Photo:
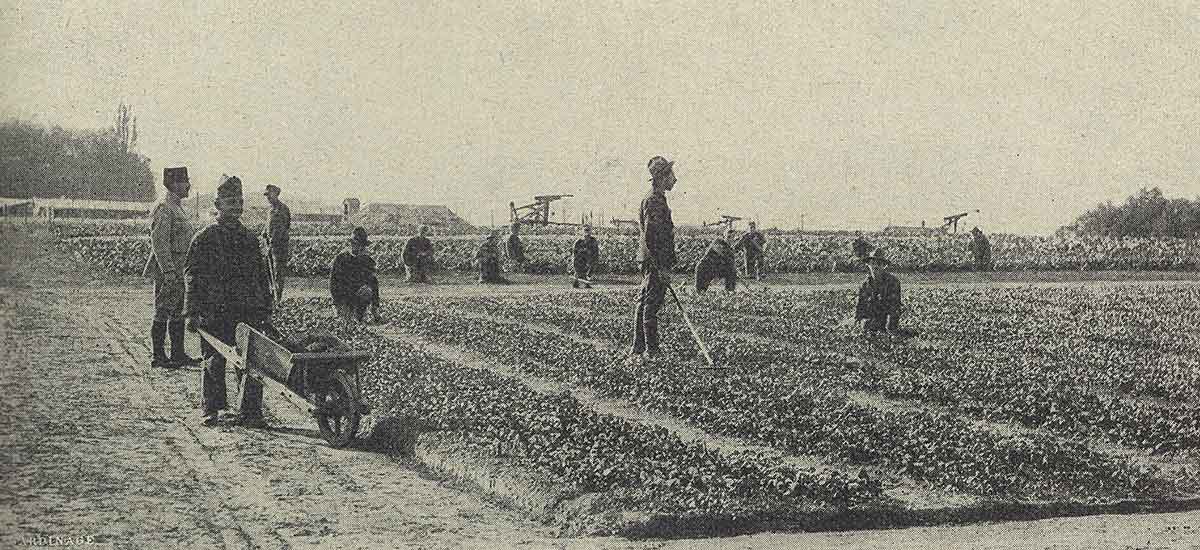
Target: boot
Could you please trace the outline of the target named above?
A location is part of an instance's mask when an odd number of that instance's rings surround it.
[[[163,321],[155,320],[152,325],[151,333],[152,347],[152,367],[166,367],[170,365],[170,361],[165,353],[165,343],[167,328],[167,323]]]
[[[185,322],[181,319],[177,319],[169,322],[168,327],[171,345],[171,351],[170,362],[177,366],[187,366],[199,364],[199,359],[188,356],[186,352],[185,341]]]
[[[644,328],[644,305],[640,303],[636,307],[635,313],[634,328],[635,338],[630,353],[634,355],[640,355],[646,351],[646,340]]]

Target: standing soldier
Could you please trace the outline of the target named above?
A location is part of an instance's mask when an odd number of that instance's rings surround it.
[[[507,254],[511,263],[510,269],[513,273],[520,271],[526,260],[524,252],[524,248],[519,235],[520,222],[513,222],[510,228],[510,234],[507,241]]]
[[[186,167],[164,168],[163,181],[166,192],[163,198],[153,209],[151,231],[151,255],[144,267],[143,276],[154,279],[154,299],[155,311],[151,331],[153,367],[183,366],[199,362],[186,354],[184,340],[185,319],[182,315],[185,291],[184,274],[186,266],[188,250],[194,231],[182,207],[182,198],[187,197],[191,188]],[[171,348],[170,359],[165,352],[165,342],[168,332],[170,336]]]
[[[991,248],[989,240],[978,227],[974,227],[971,232],[972,236],[972,240],[970,247],[974,261],[974,266],[976,271],[991,271]]]
[[[590,280],[592,271],[599,258],[598,241],[592,236],[592,227],[584,224],[583,231],[583,236],[576,240],[573,247],[573,261],[574,275],[573,288],[578,288],[581,283],[587,288],[591,288]]]
[[[402,258],[406,268],[408,282],[430,283],[429,273],[433,270],[433,246],[428,237],[430,230],[428,226],[422,225],[419,229],[418,235],[412,237],[406,242],[402,252]]]
[[[644,277],[635,311],[633,355],[656,356],[660,351],[658,333],[658,312],[665,299],[665,293],[670,282],[668,272],[676,263],[673,223],[665,192],[672,190],[677,181],[673,171],[673,162],[656,155],[647,164],[651,176],[652,190],[642,201],[639,213],[639,222],[641,231],[638,257]]]
[[[856,237],[852,244],[852,254],[854,258],[860,261],[864,261],[870,250],[870,246],[863,236],[861,231],[856,231]]]
[[[498,234],[494,229],[485,239],[481,244],[477,252],[476,258],[479,266],[480,274],[479,283],[508,283],[508,281],[500,275],[498,240]]]
[[[736,238],[736,231],[731,228],[727,230],[724,238],[719,237],[713,240],[696,269],[696,288],[698,292],[705,292],[713,279],[720,278],[724,279],[726,291],[734,291],[736,287],[737,275],[735,256],[733,244]],[[744,243],[745,236],[741,239]]]
[[[745,274],[747,278],[753,277],[756,280],[761,280],[760,272],[763,254],[765,249],[766,239],[764,235],[756,229],[756,222],[750,221],[748,230],[737,243],[737,249],[742,249],[745,253]]]
[[[256,236],[241,223],[243,208],[242,183],[235,175],[224,179],[218,188],[215,203],[218,213],[217,220],[195,236],[188,251],[186,273],[187,289],[185,311],[190,325],[194,328],[203,328],[225,344],[235,345],[237,323],[244,322],[268,334],[275,333],[269,322],[273,302],[268,273]],[[218,412],[226,407],[225,358],[204,341],[201,347],[209,361],[202,374],[202,424],[208,426],[216,425]],[[266,426],[262,414],[262,383],[248,374],[243,373],[239,421],[250,428]]]
[[[280,301],[282,297],[286,272],[290,255],[289,242],[289,236],[291,219],[290,208],[278,198],[282,190],[277,186],[268,183],[264,192],[271,206],[268,222],[263,231],[263,235],[268,251],[268,264],[271,276],[275,301]]]

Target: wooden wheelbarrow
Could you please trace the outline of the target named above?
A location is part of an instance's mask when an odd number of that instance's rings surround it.
[[[331,336],[324,336],[325,341],[332,338],[334,351],[306,352],[293,351],[243,322],[236,327],[236,347],[227,345],[203,329],[197,329],[200,336],[227,360],[228,364],[261,381],[268,379],[278,383],[310,405],[309,413],[315,417],[323,438],[333,447],[344,447],[355,439],[362,416],[370,412],[370,407],[361,397],[358,367],[371,357],[369,353],[353,351]]]

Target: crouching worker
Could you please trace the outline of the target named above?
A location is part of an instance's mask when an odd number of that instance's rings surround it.
[[[706,291],[712,280],[723,277],[726,291],[735,291],[737,276],[737,271],[735,262],[734,245],[736,234],[732,228],[726,232],[725,238],[715,238],[696,268],[696,289],[700,292]]]
[[[479,278],[479,283],[508,283],[508,280],[501,276],[500,271],[500,260],[498,244],[498,235],[494,230],[484,240],[477,251],[476,257],[480,273]]]
[[[275,333],[270,324],[273,301],[269,274],[259,247],[257,236],[248,230],[240,221],[243,209],[242,183],[238,177],[226,177],[218,187],[215,203],[218,214],[216,221],[205,228],[192,240],[188,253],[185,272],[186,282],[185,314],[190,329],[201,328],[229,346],[236,346],[236,327],[241,321],[268,334]],[[226,359],[202,338],[202,353],[209,360],[202,371],[202,425],[211,426],[217,424],[219,411],[226,408],[227,390],[225,379]],[[241,375],[239,423],[248,427],[264,427],[261,382],[248,375]]]
[[[353,231],[350,241],[350,250],[341,252],[335,259],[331,268],[330,287],[333,302],[339,317],[345,320],[362,322],[366,320],[368,308],[372,313],[372,320],[379,321],[379,286],[374,259],[365,251],[369,243],[365,229],[357,226]]]
[[[862,283],[859,292],[855,317],[855,321],[866,332],[885,331],[897,331],[899,327],[899,319],[901,312],[901,286],[899,280],[886,270],[890,262],[879,248],[863,258],[869,270],[868,278]]]

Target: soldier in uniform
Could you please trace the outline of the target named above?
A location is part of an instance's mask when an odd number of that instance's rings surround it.
[[[591,225],[584,225],[583,230],[583,236],[576,240],[573,247],[573,265],[574,273],[573,288],[579,288],[581,283],[586,288],[590,288],[591,272],[599,258],[599,249],[597,240],[592,236],[592,229]]]
[[[856,231],[856,237],[852,244],[852,253],[854,258],[860,260],[864,260],[870,251],[870,246],[863,236],[861,231]]]
[[[244,322],[270,335],[277,334],[270,323],[273,301],[268,272],[255,235],[240,222],[243,209],[242,182],[235,176],[227,176],[218,187],[215,203],[218,214],[217,219],[195,236],[188,251],[186,273],[187,289],[185,311],[190,326],[204,329],[226,344],[235,345],[237,324]],[[208,362],[202,373],[202,423],[207,426],[216,425],[218,411],[226,408],[225,358],[202,340],[202,349]],[[241,375],[239,422],[248,427],[265,427],[262,413],[262,383],[248,375]]]
[[[476,258],[479,266],[480,274],[479,283],[508,283],[509,281],[502,277],[500,273],[500,259],[498,245],[498,232],[492,231],[484,240],[477,251]]]
[[[379,320],[379,284],[376,272],[376,262],[366,251],[369,242],[365,228],[357,227],[353,230],[350,242],[350,250],[341,252],[335,259],[331,267],[330,282],[330,289],[334,305],[341,319],[364,322],[368,308],[372,310],[374,320]]]
[[[268,222],[263,230],[262,235],[267,247],[269,268],[273,279],[274,301],[280,301],[282,297],[287,267],[290,255],[289,240],[291,217],[289,207],[278,198],[282,190],[277,186],[269,184],[265,189],[264,194],[267,198],[271,206]]]
[[[737,249],[744,250],[745,256],[744,260],[745,274],[747,278],[761,279],[760,274],[761,265],[766,242],[765,236],[757,230],[756,222],[750,221],[748,230],[737,243]]]
[[[863,282],[859,290],[855,317],[855,321],[865,331],[896,331],[899,327],[899,319],[901,312],[901,286],[899,280],[886,270],[889,262],[881,249],[878,248],[864,258],[869,270],[868,278]]]
[[[433,246],[428,237],[430,231],[428,226],[422,225],[419,229],[419,233],[406,241],[402,254],[402,258],[406,268],[408,282],[430,283],[429,273],[433,270]]]
[[[974,266],[976,271],[991,271],[991,246],[989,240],[978,227],[974,227],[971,232],[972,236],[972,240],[970,247],[974,261]]]
[[[152,350],[152,367],[182,366],[194,364],[199,361],[186,355],[184,340],[185,320],[182,314],[184,305],[185,287],[184,276],[188,250],[194,231],[182,207],[182,199],[189,195],[190,185],[186,167],[164,168],[163,181],[166,192],[163,198],[153,209],[151,231],[151,254],[143,269],[143,276],[153,278],[155,311],[151,330]],[[165,341],[169,333],[172,352],[169,359],[165,352]]]
[[[719,237],[713,240],[702,259],[697,265],[695,279],[697,292],[705,292],[713,279],[720,278],[724,279],[726,291],[734,291],[736,287],[737,274],[734,247],[732,243],[736,240],[736,231],[731,228],[727,230],[724,238]]]
[[[526,260],[523,244],[520,239],[519,232],[520,222],[513,222],[510,228],[510,234],[507,241],[507,247],[506,251],[511,264],[510,268],[513,273],[520,271]]]
[[[673,171],[673,162],[656,155],[648,163],[652,186],[651,192],[642,200],[639,212],[640,237],[638,257],[643,275],[643,280],[634,316],[634,341],[630,354],[653,356],[660,352],[658,332],[658,312],[665,300],[665,293],[670,282],[668,272],[676,263],[673,223],[665,193],[673,189],[677,181]]]

